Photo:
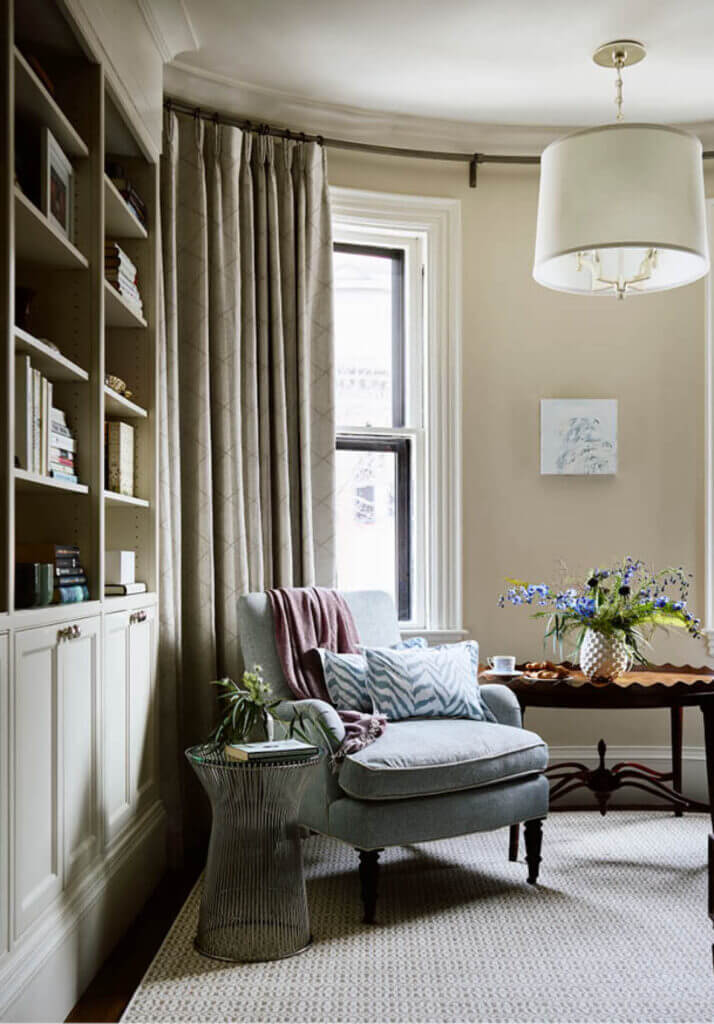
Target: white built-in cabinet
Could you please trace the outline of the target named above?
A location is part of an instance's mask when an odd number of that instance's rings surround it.
[[[96,856],[99,848],[97,785],[98,767],[100,617],[96,616],[73,625],[20,630],[15,634],[14,757],[14,860],[15,868],[13,936],[16,940]]]
[[[152,607],[133,611],[116,612],[105,617],[104,634],[104,704],[105,736],[103,769],[104,791],[104,825],[107,842],[111,843],[134,815],[156,796],[158,781],[156,694],[156,610]]]

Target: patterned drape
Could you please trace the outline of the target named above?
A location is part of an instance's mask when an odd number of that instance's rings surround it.
[[[180,763],[184,746],[203,740],[215,723],[215,695],[209,681],[223,675],[237,676],[242,670],[237,622],[238,595],[275,586],[334,585],[334,403],[331,227],[325,153],[317,144],[275,139],[173,113],[166,114],[161,176],[163,307],[160,353],[160,674],[164,794],[175,839],[181,836]]]

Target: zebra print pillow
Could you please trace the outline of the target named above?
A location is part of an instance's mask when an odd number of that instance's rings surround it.
[[[366,648],[360,647],[360,654],[339,654],[328,649],[318,648],[326,687],[334,707],[345,710],[372,711],[372,701],[367,688],[367,664],[364,653]],[[421,637],[414,637],[397,643],[391,650],[427,647],[427,640]]]
[[[467,718],[481,721],[493,719],[482,703],[474,665],[478,665],[478,645],[474,640],[463,643],[430,648],[414,648],[397,652],[389,649],[370,649],[366,650],[367,672],[367,688],[375,709],[393,721],[416,717]]]

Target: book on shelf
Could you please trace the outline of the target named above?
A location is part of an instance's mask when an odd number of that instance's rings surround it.
[[[315,746],[296,739],[285,739],[273,741],[226,744],[224,750],[226,758],[237,761],[288,761],[311,757],[319,753],[319,749]]]
[[[127,596],[145,593],[147,592],[147,585],[143,581],[123,584],[113,584],[109,583],[105,584],[105,596]]]
[[[138,312],[143,313],[143,304],[138,284],[138,275],[136,266],[120,246],[116,242],[109,241],[105,242],[105,278]]]
[[[41,543],[19,543],[16,547],[16,563],[27,563],[53,564],[53,603],[63,604],[89,600],[89,590],[87,576],[81,564],[80,551],[77,545]]]
[[[134,497],[134,428],[128,424],[121,421],[105,421],[105,486],[107,490]]]
[[[20,468],[38,474],[48,476],[62,475],[62,480],[71,476],[76,483],[75,465],[76,441],[67,423],[64,411],[56,409],[53,405],[53,383],[32,366],[30,356],[18,354],[15,359],[15,457]]]
[[[60,604],[78,603],[89,599],[89,588],[85,583],[84,585],[68,586],[63,586],[55,587],[53,595],[53,603]]]
[[[15,360],[15,455],[20,468],[30,471],[33,461],[33,374],[29,355],[17,354]]]
[[[124,166],[120,163],[109,159],[105,163],[105,171],[138,221],[146,228],[148,219],[146,204],[127,175]]]

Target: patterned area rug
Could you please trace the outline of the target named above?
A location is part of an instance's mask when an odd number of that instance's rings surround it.
[[[540,884],[535,890],[525,883],[525,865],[507,862],[507,831],[385,851],[375,927],[361,924],[355,851],[319,836],[305,841],[304,852],[314,944],[299,956],[267,964],[229,965],[204,958],[193,950],[201,883],[190,896],[125,1013],[124,1021],[380,1022],[455,1021],[700,1022],[714,1020],[713,934],[707,915],[706,878],[707,819],[700,815],[676,819],[665,813],[613,812],[604,819],[594,813],[556,813],[545,822]]]

